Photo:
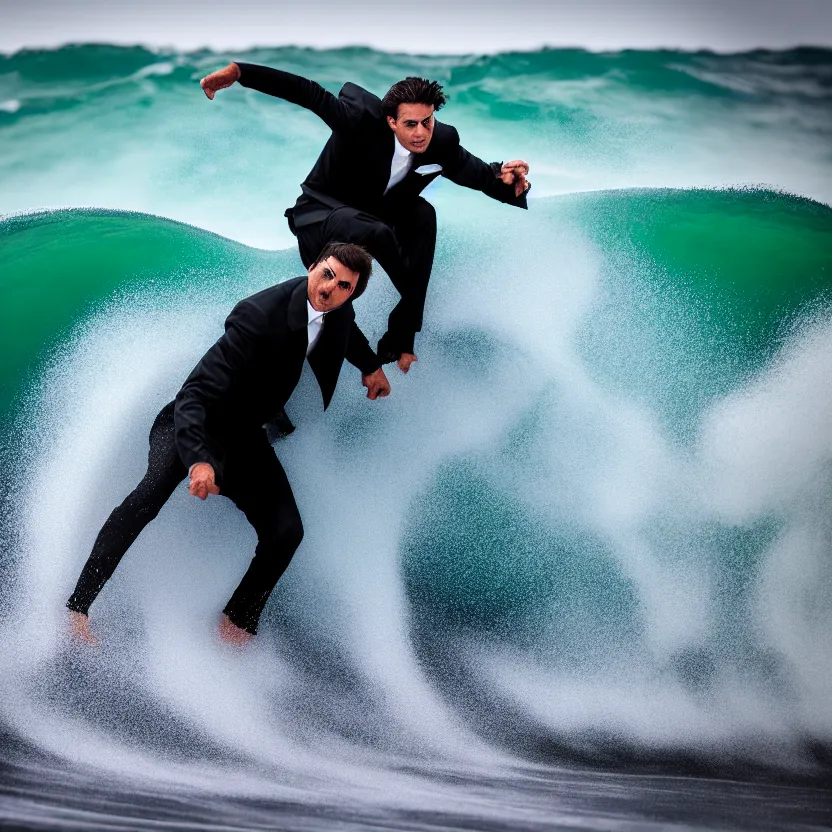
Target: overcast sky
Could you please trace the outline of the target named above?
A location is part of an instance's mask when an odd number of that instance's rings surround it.
[[[101,42],[174,46],[187,50],[207,46],[219,49],[264,45],[295,44],[322,47],[358,44],[389,50],[422,53],[491,52],[512,49],[533,49],[542,46],[582,46],[593,50],[667,47],[732,51],[758,47],[783,48],[798,45],[832,46],[832,0],[497,0],[428,0],[424,2],[393,0],[283,0],[104,0],[0,0],[0,51],[11,52],[25,46],[50,47],[72,42]]]

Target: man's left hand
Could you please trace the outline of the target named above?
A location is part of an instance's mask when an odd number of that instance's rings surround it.
[[[520,196],[529,189],[530,183],[526,178],[529,172],[529,164],[522,160],[515,160],[504,164],[503,163],[500,174],[500,179],[506,184],[514,184],[516,197]]]
[[[388,396],[391,391],[389,382],[382,368],[381,367],[373,373],[366,375],[362,375],[362,385],[367,388],[367,398],[373,400]]]
[[[415,354],[403,352],[398,360],[398,368],[404,373],[408,373],[413,363],[419,360]]]

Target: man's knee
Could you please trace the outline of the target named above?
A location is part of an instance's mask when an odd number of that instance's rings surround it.
[[[187,472],[177,455],[173,456],[168,454],[167,458],[150,465],[145,475],[133,491],[125,500],[122,505],[142,510],[150,515],[150,519],[154,518],[165,504],[177,486],[187,476]]]
[[[381,220],[368,214],[349,208],[344,208],[333,212],[328,219],[325,237],[330,240],[353,243],[365,246],[372,252],[373,248],[382,247],[395,244],[395,236],[393,230]]]
[[[280,521],[273,527],[268,530],[261,530],[258,534],[258,544],[255,554],[255,561],[258,565],[260,579],[264,585],[271,589],[283,573],[292,559],[303,538],[304,530],[299,517],[293,519]]]
[[[397,249],[397,241],[396,236],[392,228],[382,221],[375,221],[370,226],[368,245],[371,251],[374,249],[380,250],[389,249]]]
[[[287,519],[278,526],[278,537],[282,549],[294,552],[300,545],[304,536],[304,530],[300,515]]]
[[[414,218],[420,223],[436,227],[437,221],[435,207],[423,197],[419,197],[416,201],[414,208]]]
[[[437,227],[437,220],[435,208],[432,204],[422,197],[418,197],[394,218],[394,228],[406,237],[408,237],[415,233],[418,237],[435,236]]]
[[[273,526],[258,535],[262,543],[274,552],[283,554],[292,553],[299,547],[304,535],[304,528],[299,514],[282,515]]]
[[[121,518],[134,517],[144,526],[153,521],[158,515],[170,496],[176,485],[170,481],[149,481],[144,478],[129,496],[120,504],[116,510]]]

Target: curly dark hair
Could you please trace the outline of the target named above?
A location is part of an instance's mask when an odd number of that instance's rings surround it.
[[[358,244],[330,241],[323,249],[313,265],[314,266],[332,256],[348,269],[358,274],[358,278],[355,290],[351,296],[351,300],[357,299],[365,290],[372,271],[372,257],[366,249]]]
[[[382,99],[382,109],[385,116],[396,118],[398,113],[398,108],[400,104],[418,103],[433,106],[436,112],[445,104],[447,99],[442,87],[438,82],[416,77],[408,77],[398,82],[391,87]]]

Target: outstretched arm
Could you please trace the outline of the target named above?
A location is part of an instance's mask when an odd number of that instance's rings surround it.
[[[252,64],[235,62],[222,69],[202,79],[200,85],[208,98],[212,99],[217,91],[238,82],[243,86],[280,98],[310,110],[320,117],[332,130],[342,129],[355,120],[357,113],[350,108],[349,103],[327,91],[318,83],[294,74],[271,68]]]
[[[520,159],[503,164],[499,163],[488,164],[472,154],[458,143],[456,151],[450,162],[444,166],[443,175],[457,184],[480,191],[498,201],[524,208],[528,208],[526,197],[530,184],[526,178],[529,171],[529,165]]]

